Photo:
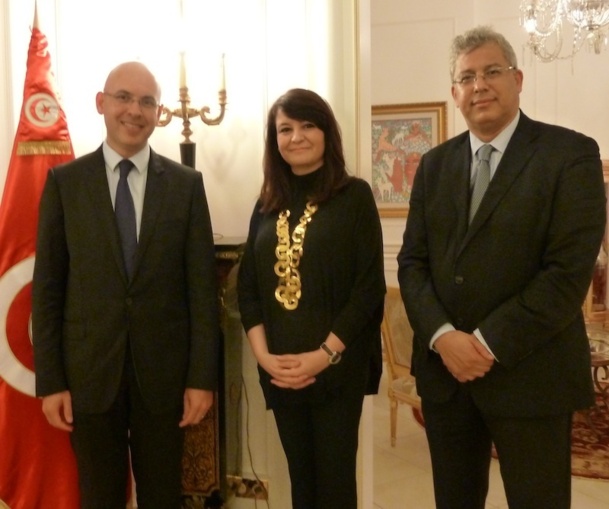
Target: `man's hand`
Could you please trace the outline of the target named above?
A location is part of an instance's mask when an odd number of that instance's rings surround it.
[[[473,334],[469,334],[459,331],[451,331],[441,335],[434,343],[434,347],[440,355],[445,366],[456,379],[460,382],[467,382],[484,376],[491,368],[494,362],[494,358],[490,352],[480,342]]]
[[[42,398],[42,410],[48,421],[52,426],[65,431],[71,432],[73,429],[73,417],[71,399],[71,395],[69,391],[64,391],[62,392],[53,394]]]
[[[212,391],[190,388],[186,388],[184,395],[184,409],[182,419],[179,424],[180,427],[185,427],[189,425],[197,424],[201,422],[213,404],[214,393]]]

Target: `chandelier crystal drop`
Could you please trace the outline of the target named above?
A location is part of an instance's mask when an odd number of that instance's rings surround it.
[[[543,62],[549,62],[559,59],[571,59],[584,46],[593,53],[599,54],[608,43],[607,28],[609,21],[609,0],[522,0],[520,6],[520,23],[528,35],[527,45],[538,59]],[[568,32],[572,33],[570,50],[562,51],[564,39]]]

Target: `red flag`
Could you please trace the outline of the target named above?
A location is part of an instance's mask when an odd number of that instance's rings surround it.
[[[35,384],[30,322],[31,310],[31,289],[39,202],[48,168],[74,158],[65,115],[58,101],[46,38],[37,27],[35,18],[28,54],[22,109],[13,147],[0,209],[0,507],[3,502],[13,509],[77,509],[79,505],[78,482],[76,463],[69,440],[69,434],[51,427],[42,413],[40,400],[35,397]]]

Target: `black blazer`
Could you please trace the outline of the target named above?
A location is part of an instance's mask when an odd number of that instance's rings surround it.
[[[151,151],[135,269],[131,282],[127,280],[107,179],[101,146],[97,151],[50,170],[41,200],[33,290],[33,333],[37,395],[42,396],[70,389],[74,410],[81,412],[101,412],[108,408],[116,395],[123,370],[126,350],[130,348],[141,391],[151,411],[159,411],[181,405],[185,388],[215,389],[217,382],[217,355],[219,334],[213,236],[201,174]]]
[[[415,333],[413,368],[420,396],[438,401],[447,400],[456,388],[457,382],[444,366],[439,355],[429,349],[429,340],[442,324],[451,323],[459,330],[471,332],[478,327],[498,361],[486,376],[471,382],[471,392],[478,406],[488,413],[501,416],[531,416],[564,413],[593,404],[589,347],[581,308],[590,283],[593,267],[605,229],[606,212],[602,169],[597,142],[574,131],[533,121],[521,113],[520,121],[508,145],[475,218],[468,229],[468,212],[471,154],[468,132],[464,133],[431,150],[422,157],[414,182],[403,246],[398,256],[398,277],[409,318]]]

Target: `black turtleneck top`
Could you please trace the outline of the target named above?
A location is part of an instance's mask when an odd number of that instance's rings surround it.
[[[259,324],[264,324],[269,352],[278,354],[306,352],[317,349],[333,331],[346,346],[341,362],[323,371],[312,386],[302,391],[284,390],[271,385],[267,374],[260,368],[261,382],[269,408],[283,401],[308,395],[320,398],[324,393],[350,390],[376,392],[380,370],[380,326],[385,291],[382,234],[378,212],[370,187],[364,180],[352,177],[344,188],[329,200],[320,204],[307,228],[299,268],[302,285],[302,295],[296,310],[285,310],[275,298],[278,278],[274,271],[277,241],[276,227],[278,212],[262,214],[258,202],[252,216],[246,248],[240,265],[238,287],[241,320],[246,331]],[[303,176],[291,175],[290,238],[299,221],[322,169]]]

